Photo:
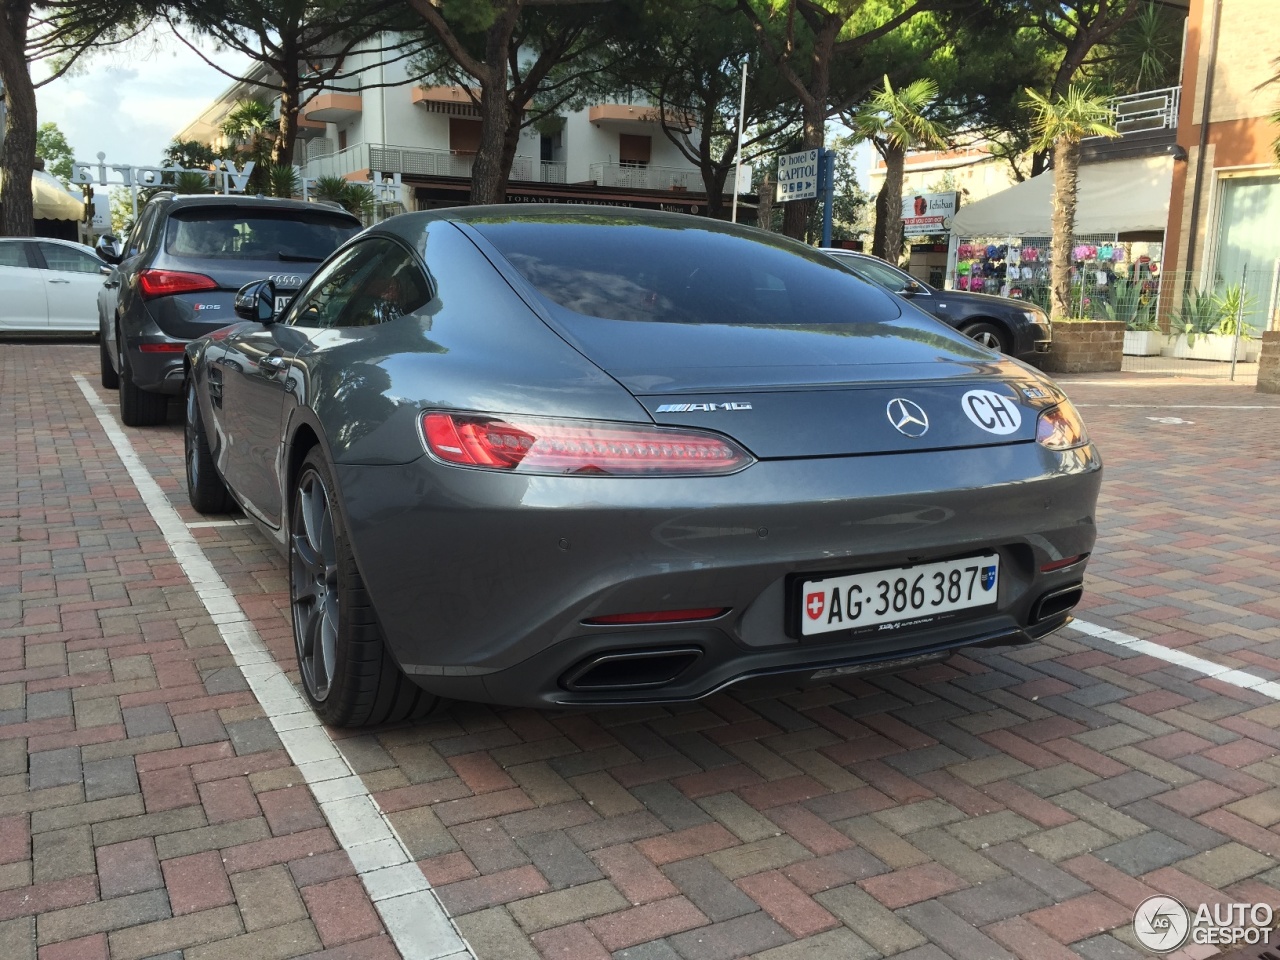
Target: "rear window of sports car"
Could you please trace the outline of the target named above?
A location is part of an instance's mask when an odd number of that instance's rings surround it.
[[[626,321],[768,325],[802,325],[885,322],[901,316],[896,300],[816,252],[811,255],[765,237],[752,239],[712,229],[629,222],[611,223],[512,221],[497,223],[471,221],[471,225],[500,251],[516,270],[547,299],[577,314]]]
[[[194,258],[272,260],[303,262],[320,262],[340,245],[360,230],[358,225],[345,218],[305,212],[270,212],[239,209],[192,208],[172,214],[166,229],[165,249],[170,255]]]

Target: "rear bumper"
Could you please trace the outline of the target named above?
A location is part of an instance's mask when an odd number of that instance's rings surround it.
[[[142,390],[171,395],[178,395],[182,393],[184,378],[183,360],[186,341],[177,341],[162,337],[127,338],[125,349],[129,349],[129,363],[136,383]],[[177,344],[183,348],[173,352],[146,352],[142,350],[142,344]]]
[[[480,676],[451,676],[424,672],[423,667],[407,666],[410,677],[427,691],[450,698],[536,707],[587,707],[696,701],[736,685],[775,684],[793,687],[913,667],[941,660],[961,648],[1006,646],[1030,643],[1070,622],[1066,612],[1023,627],[1007,616],[985,619],[947,630],[918,633],[888,641],[871,642],[860,640],[812,645],[798,644],[772,649],[743,649],[729,629],[646,631],[623,637],[617,634],[581,638],[543,651],[516,666]],[[601,669],[601,663],[613,668],[606,674]]]
[[[1058,455],[1024,442],[1000,447],[906,455],[761,462],[734,476],[696,479],[640,479],[508,476],[443,466],[427,459],[396,466],[339,465],[336,471],[356,557],[391,651],[415,682],[440,695],[521,705],[555,705],[696,699],[743,679],[774,675],[811,676],[820,670],[858,670],[902,656],[930,656],[973,643],[1023,642],[1065,623],[1066,608],[1036,618],[1043,596],[1081,583],[1083,562],[1045,576],[1041,564],[1091,552],[1101,464],[1092,446]],[[786,632],[788,577],[894,567],[992,550],[1002,557],[998,608],[932,625],[799,640]],[[586,689],[572,680],[599,658],[634,652],[678,653],[679,673],[641,689]],[[582,620],[606,614],[705,607],[728,608],[717,620],[667,626],[587,626]]]

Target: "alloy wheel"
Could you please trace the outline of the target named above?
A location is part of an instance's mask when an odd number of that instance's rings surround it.
[[[302,679],[311,697],[319,703],[328,697],[335,667],[339,611],[337,550],[334,536],[333,509],[329,492],[323,480],[315,470],[307,470],[299,480],[291,522],[291,600],[295,638]]]
[[[195,419],[198,415],[198,407],[194,387],[188,382],[186,390],[186,405],[184,429],[184,456],[188,486],[188,490],[198,490],[199,472],[196,439],[194,435],[195,427]]]
[[[999,350],[1001,345],[998,337],[990,331],[982,330],[972,335],[972,339],[984,346],[992,349]]]

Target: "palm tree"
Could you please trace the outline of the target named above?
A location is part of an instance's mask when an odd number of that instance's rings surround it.
[[[1081,141],[1090,137],[1118,137],[1113,116],[1106,100],[1096,95],[1088,84],[1082,86],[1070,85],[1065,94],[1052,101],[1028,87],[1024,105],[1032,111],[1033,151],[1053,149],[1054,193],[1052,214],[1050,307],[1052,320],[1070,319],[1071,265],[1071,246],[1074,232],[1078,184],[1078,173]]]
[[[886,175],[875,205],[876,213],[872,253],[895,264],[901,255],[902,242],[901,210],[903,173],[906,152],[912,148],[945,146],[945,129],[925,115],[938,96],[937,83],[927,78],[916,80],[900,90],[895,90],[886,74],[882,89],[877,90],[852,117],[850,125],[860,136],[871,141],[885,162]]]
[[[250,178],[251,190],[261,193],[268,182],[268,171],[271,161],[277,123],[271,106],[261,101],[249,99],[241,101],[227,114],[220,127],[231,148],[245,159],[252,160],[256,166]]]

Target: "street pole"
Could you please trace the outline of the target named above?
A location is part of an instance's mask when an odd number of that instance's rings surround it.
[[[832,229],[833,213],[835,152],[822,147],[819,154],[820,187],[823,192],[823,204],[822,247],[830,247],[832,243]]]
[[[742,66],[742,75],[737,137],[737,148],[735,152],[735,167],[733,191],[731,210],[731,222],[736,223],[738,200],[738,189],[742,158],[742,147],[747,79],[748,58],[744,58]]]
[[[1230,380],[1234,382],[1236,370],[1237,356],[1244,318],[1248,281],[1248,263],[1246,262],[1242,269],[1242,276],[1234,328],[1231,352],[1231,359]]]

